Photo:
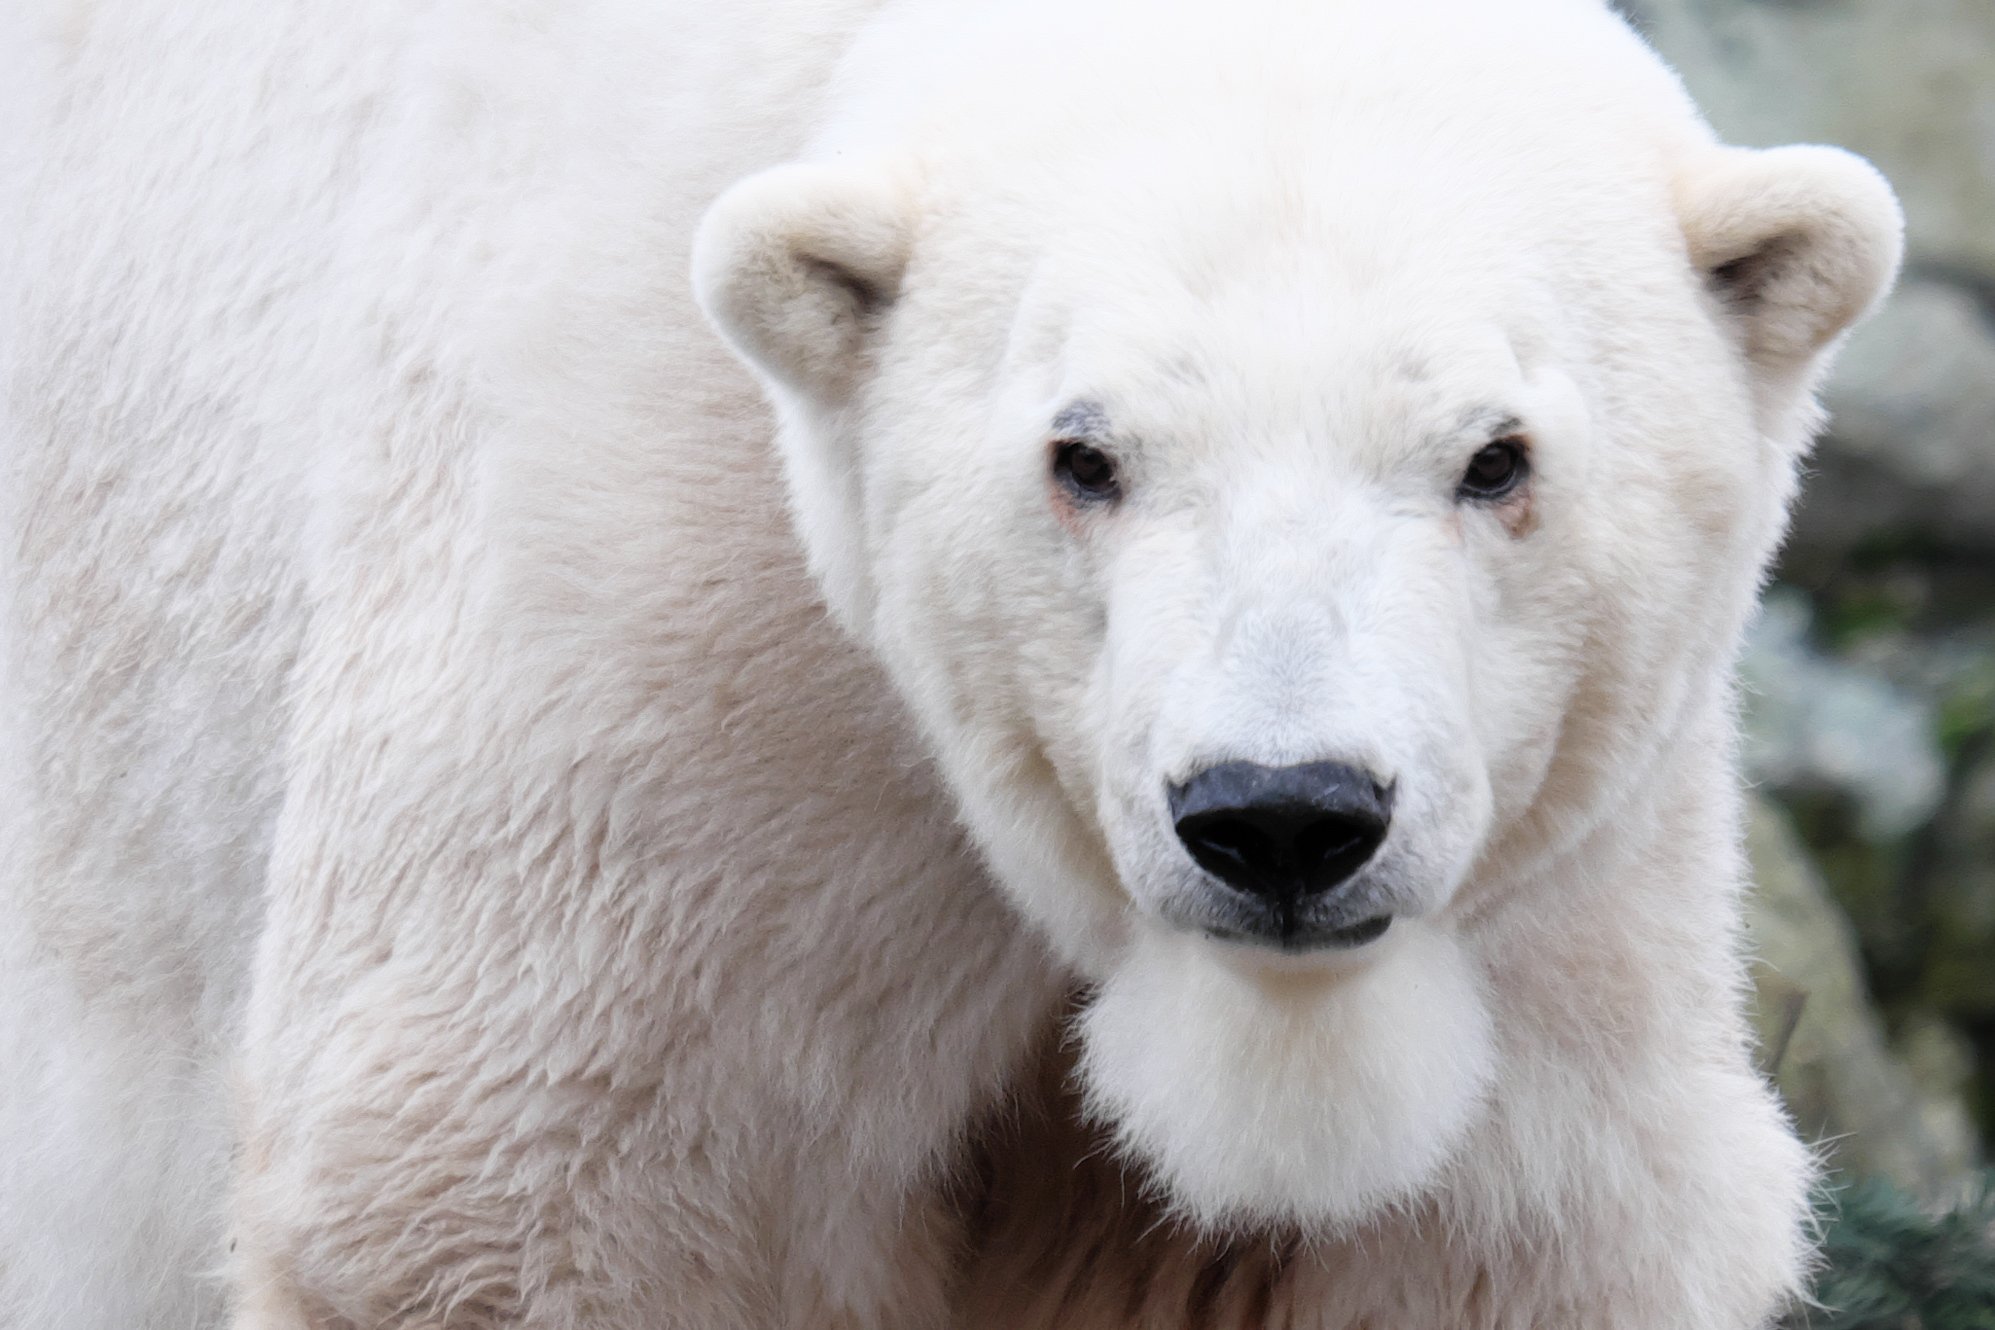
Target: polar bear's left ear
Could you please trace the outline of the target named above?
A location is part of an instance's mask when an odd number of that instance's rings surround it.
[[[1687,166],[1677,181],[1678,209],[1692,258],[1736,320],[1745,352],[1761,373],[1779,382],[1803,381],[1823,351],[1879,301],[1896,274],[1903,251],[1903,218],[1892,189],[1872,166],[1853,154],[1830,147],[1794,146],[1763,150],[1727,148],[1713,150]]]
[[[911,243],[913,204],[903,177],[881,165],[847,167],[795,163],[767,170],[735,184],[710,206],[698,229],[693,252],[693,282],[700,305],[734,347],[783,387],[822,407],[836,406],[849,392],[873,331],[898,294]]]

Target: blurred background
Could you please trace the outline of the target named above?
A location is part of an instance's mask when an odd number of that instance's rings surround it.
[[[1849,342],[1826,396],[1833,415],[1747,660],[1749,769],[1759,788],[1750,840],[1760,886],[1752,923],[1763,959],[1756,998],[1765,1056],[1806,1130],[1833,1143],[1833,1162],[1848,1175],[1882,1177],[1932,1207],[1957,1201],[1995,1145],[1995,0],[1622,0],[1620,8],[1675,65],[1724,138],[1742,144],[1833,142],[1867,155],[1896,185],[1909,220],[1909,267],[1890,304]]]

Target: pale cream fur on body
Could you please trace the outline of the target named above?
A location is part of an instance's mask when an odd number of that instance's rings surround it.
[[[6,1330],[1234,1325],[1744,1330],[1797,1284],[1807,1157],[1750,1069],[1739,1015],[1737,803],[1727,670],[1790,489],[1823,355],[1897,260],[1889,195],[1848,158],[1723,159],[1651,57],[1581,0],[1518,0],[1509,35],[1467,0],[1423,0],[1395,16],[1270,2],[1201,33],[1212,8],[1097,1],[957,10],[926,2],[413,6],[18,0],[0,16],[0,88],[19,132],[0,161],[0,1326]],[[1037,404],[1068,302],[1165,329],[1189,315],[1148,305],[1153,263],[1246,258],[1239,289],[1319,292],[1311,183],[1255,175],[1290,151],[1255,109],[1283,95],[1313,107],[1314,80],[1284,81],[1296,55],[1356,52],[1355,85],[1475,101],[1436,121],[1442,136],[1513,111],[1460,188],[1493,211],[1445,241],[1451,147],[1332,192],[1353,234],[1401,238],[1435,273],[1391,282],[1373,312],[1451,306],[1458,275],[1547,250],[1572,267],[1552,283],[1588,315],[1532,326],[1598,361],[1545,402],[1546,535],[1453,534],[1492,561],[1539,550],[1597,580],[1538,595],[1522,571],[1479,574],[1493,605],[1519,598],[1543,620],[1483,644],[1486,678],[1543,685],[1509,732],[1451,692],[1446,672],[1415,681],[1473,726],[1492,791],[1403,820],[1434,847],[1372,975],[1383,1002],[1336,1005],[1356,980],[1240,975],[1148,912],[1162,888],[1121,795],[1079,786],[1115,745],[1095,729],[1105,555],[1063,546],[989,420]],[[1280,1268],[1204,1265],[1154,1212],[1093,1203],[1055,1219],[1078,1139],[1032,1071],[1077,974],[1102,996],[1081,1020],[1089,1092],[1166,1185],[1162,1204]],[[1260,296],[1192,309],[1249,371],[1210,394],[1210,420],[1365,364],[1367,329],[1312,295],[1279,337]],[[1211,1141],[1194,1131],[1226,1098],[1161,1065],[1209,1065],[1266,1022],[1356,1021],[1340,1081],[1338,1047],[1244,1065],[1225,1088],[1298,1132]],[[1780,242],[1806,259],[1758,285],[1734,341],[1695,271]],[[708,310],[754,363],[786,426],[708,327],[686,277],[703,212],[737,179],[797,158],[709,214],[697,276]],[[1628,491],[1611,511],[1561,516],[1592,429]],[[827,263],[892,290],[888,340],[821,284]],[[1448,981],[1432,1027],[1362,1030],[1417,997],[1426,956]],[[1271,191],[1235,228],[1175,245],[1210,200]],[[1359,1155],[1295,1109],[1333,1096],[1379,1147]],[[1627,180],[1575,192],[1626,134]],[[1161,666],[1128,677],[1130,706],[1163,707]],[[1409,614],[1454,604],[1448,587],[1405,584]],[[1612,219],[1597,251],[1573,242],[1566,218]],[[1380,704],[1382,745],[1428,713]],[[1431,1070],[1390,1060],[1392,1039],[1424,1040]],[[1003,1125],[1052,1112],[1048,1148]],[[1192,380],[1138,367],[1159,402]],[[1148,790],[1158,774],[1131,762],[1114,789]]]

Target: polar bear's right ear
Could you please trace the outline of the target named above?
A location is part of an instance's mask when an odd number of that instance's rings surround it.
[[[849,395],[873,330],[897,296],[909,256],[913,227],[913,200],[903,178],[881,165],[853,167],[796,163],[767,170],[736,183],[711,205],[700,225],[693,249],[693,283],[701,307],[732,345],[778,384],[820,406],[833,407]]]
[[[1735,321],[1746,356],[1766,379],[1783,386],[1806,381],[1825,351],[1881,298],[1895,277],[1903,251],[1903,216],[1891,188],[1875,169],[1856,155],[1830,147],[1794,146],[1769,149],[1720,148],[1699,155],[1677,181],[1678,209],[1691,257]]]

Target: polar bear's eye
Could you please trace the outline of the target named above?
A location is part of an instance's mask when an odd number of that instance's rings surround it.
[[[1465,499],[1496,500],[1506,497],[1516,490],[1528,474],[1529,467],[1523,440],[1516,438],[1503,438],[1484,446],[1472,458],[1459,484],[1458,496]]]
[[[1114,461],[1100,450],[1084,442],[1068,440],[1055,444],[1053,456],[1053,472],[1056,479],[1076,497],[1093,502],[1112,501],[1120,496],[1120,485]]]

